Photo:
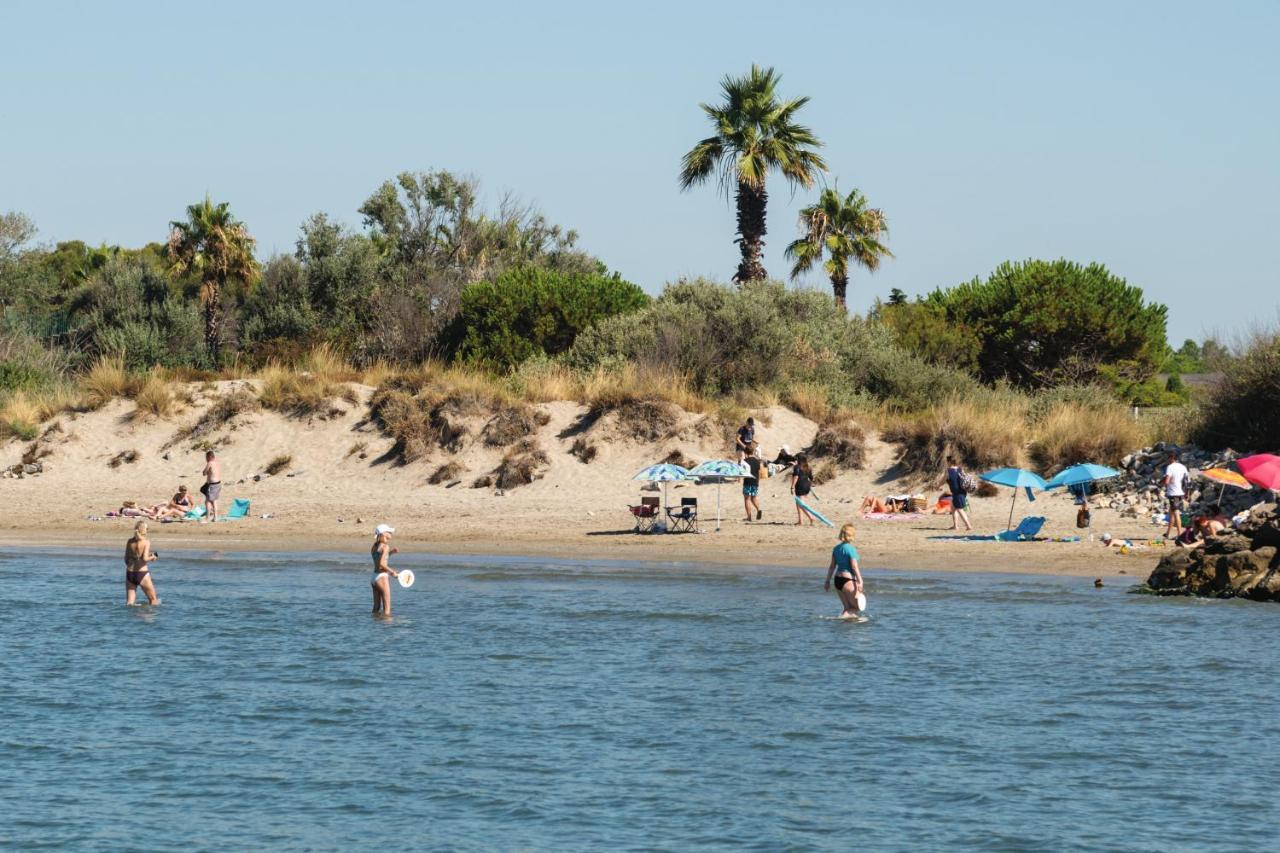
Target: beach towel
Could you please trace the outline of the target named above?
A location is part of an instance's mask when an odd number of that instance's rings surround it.
[[[182,520],[186,521],[191,520],[198,520],[204,517],[207,511],[204,505],[199,505],[190,510],[184,515]]]
[[[219,519],[221,521],[236,520],[246,518],[249,512],[251,501],[246,498],[238,498],[233,501],[232,505],[226,514]]]
[[[923,515],[919,513],[863,513],[862,517],[866,520],[875,521],[898,521],[919,520],[923,518]]]

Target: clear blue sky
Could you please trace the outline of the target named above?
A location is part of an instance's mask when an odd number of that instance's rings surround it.
[[[675,182],[680,156],[709,129],[696,103],[717,97],[719,78],[759,62],[783,73],[782,93],[813,97],[802,116],[817,132],[841,189],[859,187],[888,214],[896,257],[873,276],[854,275],[850,305],[861,311],[896,285],[912,295],[986,274],[1003,260],[1039,257],[1100,261],[1169,306],[1171,339],[1237,331],[1252,320],[1275,321],[1280,281],[1275,253],[1280,194],[1280,2],[932,3],[598,3],[47,2],[6,5],[0,33],[0,210],[20,209],[35,219],[44,242],[75,238],[133,245],[164,239],[167,222],[208,191],[248,222],[264,253],[291,251],[300,221],[320,209],[358,227],[357,206],[383,180],[403,170],[448,169],[479,175],[492,199],[510,189],[581,233],[581,245],[651,291],[679,276],[704,274],[727,280],[737,265],[732,210],[712,187],[682,194]],[[785,271],[781,248],[794,236],[796,210],[814,194],[791,195],[779,178],[772,185],[766,265],[775,276]]]

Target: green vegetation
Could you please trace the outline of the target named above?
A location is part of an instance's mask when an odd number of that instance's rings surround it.
[[[826,257],[823,267],[831,282],[835,301],[843,309],[846,305],[850,261],[872,272],[878,268],[883,258],[893,256],[883,241],[888,232],[887,220],[881,210],[869,207],[866,199],[856,188],[843,198],[831,187],[822,191],[818,202],[801,210],[799,217],[802,236],[788,246],[785,254],[794,261],[791,276],[793,280]]]
[[[1196,438],[1207,446],[1228,446],[1241,450],[1280,451],[1280,331],[1256,335],[1240,357],[1227,364],[1224,383],[1206,404],[1203,421],[1195,431]]]
[[[567,351],[579,334],[600,320],[640,308],[649,301],[641,289],[615,275],[569,273],[532,267],[520,267],[507,270],[494,280],[469,284],[462,292],[460,309],[454,324],[460,343],[456,349],[462,358],[507,371],[534,356],[553,356]]]
[[[715,174],[726,195],[732,187],[736,197],[738,238],[742,259],[733,280],[740,284],[768,277],[762,259],[766,222],[767,195],[766,182],[769,171],[778,170],[791,185],[811,188],[820,173],[827,171],[825,162],[815,150],[823,145],[809,128],[795,122],[796,113],[810,100],[806,96],[780,102],[775,89],[782,78],[772,69],[754,65],[744,77],[725,76],[721,84],[723,99],[719,105],[700,104],[714,128],[714,134],[698,142],[683,158],[679,181],[683,190],[704,183]]]

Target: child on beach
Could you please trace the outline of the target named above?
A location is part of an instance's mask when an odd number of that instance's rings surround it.
[[[812,493],[813,474],[805,454],[801,453],[795,459],[791,480],[791,490],[796,504],[797,518],[797,526],[803,525],[804,519],[808,518],[809,526],[814,526],[815,519],[808,509],[802,505],[803,499]]]
[[[398,549],[390,546],[390,538],[395,531],[393,527],[381,523],[374,530],[375,539],[371,552],[374,568],[371,581],[373,600],[372,615],[392,616],[391,603],[390,578],[399,576],[398,572],[392,569],[387,562],[390,555],[398,554]]]
[[[755,511],[754,520],[760,520],[762,516],[762,510],[758,499],[761,470],[765,463],[757,456],[757,445],[753,442],[747,446],[743,462],[749,470],[749,476],[742,478],[742,491],[746,516],[745,521],[753,521],[752,512],[753,506]]]
[[[217,517],[217,503],[220,496],[221,482],[220,464],[213,450],[208,450],[205,455],[206,463],[202,473],[206,481],[201,490],[205,497],[206,517],[209,522],[215,522]]]
[[[147,538],[148,526],[146,521],[140,521],[134,526],[135,533],[127,542],[124,554],[125,572],[126,605],[131,606],[135,604],[137,588],[141,587],[151,605],[160,604],[149,570],[149,563],[158,559],[158,555],[152,552]]]
[[[859,610],[856,596],[863,590],[863,579],[860,572],[858,553],[852,542],[855,532],[853,523],[845,523],[839,531],[839,542],[833,550],[824,586],[824,591],[829,591],[834,577],[835,586],[843,606],[842,618],[857,617]]]

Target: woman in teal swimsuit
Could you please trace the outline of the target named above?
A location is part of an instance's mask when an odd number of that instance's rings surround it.
[[[845,523],[839,531],[839,542],[833,550],[823,591],[829,591],[834,577],[835,586],[843,606],[842,618],[857,617],[859,610],[856,596],[863,591],[863,580],[859,568],[858,553],[852,542],[855,531],[853,523]]]

